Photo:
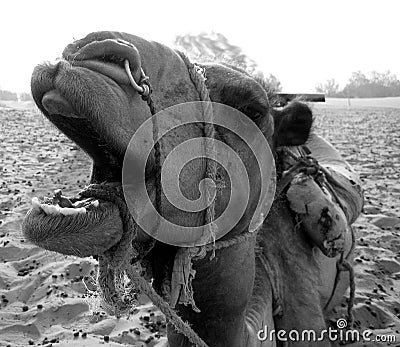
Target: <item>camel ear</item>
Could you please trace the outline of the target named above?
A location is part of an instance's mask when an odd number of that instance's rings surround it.
[[[274,130],[274,141],[276,147],[283,146],[294,146],[303,145],[308,140],[311,130],[313,122],[313,117],[311,109],[305,104],[298,101],[293,101],[282,109],[273,111],[274,123],[275,123]]]
[[[257,123],[262,119],[262,116],[269,114],[270,110],[267,93],[263,87],[244,71],[228,66],[216,64],[205,64],[207,83],[212,101],[226,104],[243,112]]]

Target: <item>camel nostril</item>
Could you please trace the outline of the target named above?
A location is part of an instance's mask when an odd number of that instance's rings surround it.
[[[76,118],[81,118],[81,116],[77,115],[72,107],[68,101],[55,90],[52,90],[44,94],[42,98],[42,105],[50,115],[59,115],[67,117]]]

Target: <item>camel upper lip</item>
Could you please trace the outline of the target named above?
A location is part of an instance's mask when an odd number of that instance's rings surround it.
[[[88,73],[94,74],[94,83],[96,83],[96,74],[100,84],[103,76],[106,84],[118,83],[109,76],[112,76],[116,79],[123,75],[123,69],[117,64],[97,62],[77,62],[76,66],[65,60],[61,60],[56,64],[43,64],[36,67],[33,73],[31,85],[33,98],[38,107],[51,122],[55,124],[57,128],[84,150],[93,160],[95,165],[102,168],[99,181],[120,181],[121,169],[120,154],[114,152],[100,135],[99,124],[94,120],[96,112],[100,111],[103,106],[90,101],[90,93],[96,94],[95,88],[91,91],[91,81],[85,77]],[[106,65],[111,65],[106,68],[106,75],[98,71]],[[95,67],[93,70],[88,66]],[[83,93],[81,88],[84,84]]]
[[[119,84],[126,85],[130,85],[130,80],[123,67],[114,62],[106,62],[98,60],[84,60],[80,61],[72,61],[71,65],[76,67],[87,68],[110,78]]]
[[[68,99],[60,89],[59,89],[55,80],[60,71],[76,68],[84,68],[105,76],[119,85],[129,85],[130,81],[128,76],[123,67],[114,62],[108,62],[97,60],[90,60],[74,61],[70,62],[65,60],[61,60],[55,66],[48,65],[47,68],[53,70],[53,74],[51,76],[53,80],[44,82],[42,79],[44,77],[39,74],[35,76],[43,84],[47,84],[46,89],[42,90],[38,100],[49,115],[60,115],[73,118],[82,118],[83,116],[80,110],[76,110]],[[50,76],[43,75],[47,80]]]

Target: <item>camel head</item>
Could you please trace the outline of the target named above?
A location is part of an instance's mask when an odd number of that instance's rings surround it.
[[[66,47],[60,60],[54,64],[46,63],[36,67],[32,76],[31,87],[34,100],[41,112],[62,132],[86,152],[93,161],[91,182],[117,185],[122,182],[124,161],[128,148],[133,150],[132,158],[141,156],[141,147],[130,145],[131,138],[145,122],[151,118],[150,107],[133,87],[124,66],[127,60],[133,78],[138,84],[143,76],[142,71],[148,76],[152,89],[152,101],[157,111],[165,110],[175,105],[199,100],[199,93],[189,75],[187,65],[177,52],[159,43],[148,41],[130,34],[106,31],[92,33]],[[229,65],[210,63],[201,64],[205,71],[206,81],[211,101],[226,105],[243,113],[260,131],[271,148],[303,144],[308,138],[312,122],[312,114],[308,107],[298,102],[294,102],[283,109],[274,109],[271,100],[271,95],[261,83],[244,71]],[[122,222],[118,209],[111,203],[101,200],[84,213],[50,214],[39,208],[33,209],[25,220],[24,233],[27,238],[41,247],[67,254],[85,256],[102,252],[117,243],[121,236]],[[216,140],[223,142],[240,156],[248,175],[250,191],[243,215],[230,231],[239,233],[248,226],[260,195],[261,175],[249,145],[238,136],[221,126],[216,126]],[[179,174],[178,185],[185,199],[194,200],[200,197],[199,183],[204,179],[207,165],[205,157],[200,157],[186,163]],[[190,139],[204,137],[204,124],[200,120],[177,127],[165,134],[161,140],[161,164],[176,146]],[[206,211],[184,211],[174,206],[163,193],[161,204],[164,217],[174,223],[188,227],[203,226]],[[224,168],[218,168],[218,177],[223,184],[216,195],[215,215],[220,216],[228,204],[234,180]],[[146,160],[145,177],[149,198],[154,204],[157,168],[153,150]],[[176,121],[166,113],[160,126]],[[145,241],[151,237],[139,229],[138,240]],[[172,181],[167,171],[163,173],[167,182]],[[241,186],[235,186],[240,197]],[[143,204],[142,209],[145,215],[147,204]]]

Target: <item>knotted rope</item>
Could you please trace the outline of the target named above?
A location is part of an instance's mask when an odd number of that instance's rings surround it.
[[[151,285],[139,272],[131,262],[132,258],[137,260],[150,250],[144,250],[140,243],[133,242],[137,231],[137,225],[130,216],[129,211],[122,197],[122,187],[111,189],[106,185],[102,184],[92,184],[79,193],[83,197],[92,197],[112,202],[116,204],[119,209],[123,223],[123,234],[119,243],[107,251],[99,257],[99,261],[98,284],[100,288],[103,299],[109,312],[118,316],[127,311],[136,303],[136,298],[137,290],[146,294],[149,298],[174,325],[178,331],[182,333],[193,343],[197,346],[208,347],[206,343],[195,333],[193,329],[179,317],[176,313],[155,291]],[[122,276],[125,272],[131,282],[128,287],[124,285]]]
[[[350,226],[352,241],[351,247],[347,255],[344,258],[344,252],[342,252],[340,257],[337,262],[336,266],[337,270],[331,295],[330,296],[324,308],[326,310],[334,297],[340,278],[340,274],[345,271],[349,272],[350,291],[347,308],[347,317],[348,327],[351,328],[354,320],[353,313],[352,309],[353,309],[355,297],[355,273],[353,267],[348,259],[353,252],[355,247],[355,236],[353,227]]]

